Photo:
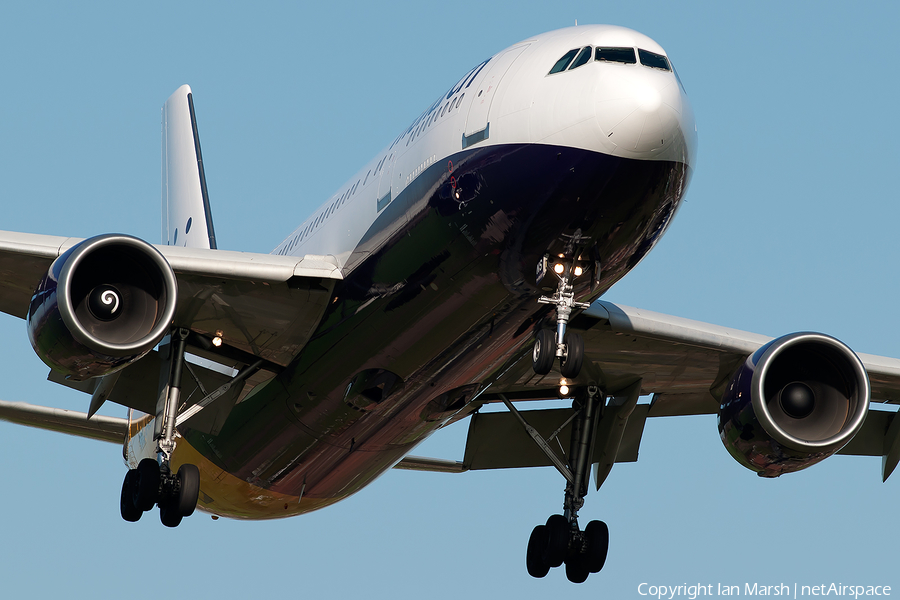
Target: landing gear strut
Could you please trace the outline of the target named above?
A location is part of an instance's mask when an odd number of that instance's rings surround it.
[[[567,578],[574,583],[584,582],[590,573],[599,572],[604,565],[608,551],[609,533],[606,524],[601,521],[590,521],[583,531],[579,528],[577,516],[588,490],[594,429],[600,414],[604,397],[599,388],[591,385],[576,396],[574,407],[577,411],[573,421],[568,466],[554,463],[567,480],[564,502],[564,513],[550,516],[545,524],[535,527],[529,539],[526,555],[526,564],[529,574],[538,578],[545,577],[550,568],[557,567],[565,563]]]
[[[581,267],[577,265],[576,260],[558,259],[552,269],[558,280],[557,291],[550,297],[542,296],[538,299],[538,303],[555,305],[557,318],[556,334],[548,330],[539,331],[533,347],[533,370],[540,375],[547,375],[552,368],[554,358],[560,358],[560,371],[564,378],[576,378],[581,370],[584,354],[583,339],[579,334],[567,331],[567,327],[573,308],[589,308],[590,304],[575,301],[572,280],[581,274]],[[538,273],[543,277],[543,271],[548,269],[546,256]]]
[[[199,496],[200,482],[199,468],[191,464],[183,464],[173,475],[170,465],[171,456],[176,446],[175,427],[178,411],[186,340],[189,332],[186,328],[173,331],[171,348],[172,356],[171,366],[163,409],[157,415],[157,421],[161,423],[155,436],[157,443],[157,458],[143,458],[135,469],[131,469],[125,476],[120,501],[120,509],[123,519],[134,522],[139,520],[143,513],[152,509],[155,504],[160,508],[160,522],[169,527],[177,527],[183,518],[193,514]]]

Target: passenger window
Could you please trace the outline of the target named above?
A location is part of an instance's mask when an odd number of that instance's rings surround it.
[[[587,63],[591,58],[592,50],[593,49],[589,46],[582,49],[568,70],[573,70]]]
[[[565,70],[568,66],[580,49],[576,48],[568,52],[555,63],[549,74],[557,73]]]
[[[603,62],[615,62],[627,64],[636,64],[634,48],[596,47],[595,60]]]
[[[661,69],[667,71],[671,70],[668,60],[665,56],[647,51],[642,49],[638,49],[638,53],[640,58],[641,64],[648,67]]]

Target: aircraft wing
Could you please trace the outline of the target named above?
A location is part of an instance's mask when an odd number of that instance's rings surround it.
[[[653,394],[650,416],[668,416],[717,413],[719,397],[739,364],[760,347],[774,338],[766,336],[602,301],[598,301],[570,322],[570,328],[584,335],[585,363],[577,382],[599,381],[610,394],[641,379],[641,395]],[[488,393],[526,394],[536,388],[555,389],[561,377],[557,367],[546,376],[538,376],[531,370],[530,353],[508,366],[492,385]],[[867,371],[871,385],[873,402],[900,404],[900,360],[858,353]]]
[[[342,278],[338,263],[333,257],[308,255],[301,258],[275,255],[168,246],[155,246],[174,270],[178,285],[178,302],[175,319],[177,324],[211,337],[220,330],[227,345],[279,365],[285,365],[308,340],[328,300],[334,282]],[[31,298],[39,282],[56,258],[82,239],[0,231],[0,311],[22,318],[26,318]]]
[[[191,427],[212,433],[220,428],[234,404],[241,401],[254,387],[272,377],[307,343],[327,305],[335,282],[343,277],[334,257],[314,256],[295,257],[170,246],[155,246],[172,268],[178,289],[174,323],[208,338],[223,337],[223,347],[215,349],[191,348],[192,353],[213,362],[194,361],[186,384],[188,396],[203,403],[203,412],[192,418]],[[25,319],[35,290],[56,259],[83,239],[8,232],[0,232],[0,311]],[[161,360],[156,350],[111,376],[77,381],[51,369],[49,380],[91,394],[91,415],[107,400],[150,414],[155,413]],[[39,407],[18,405],[0,410],[0,418],[91,437],[108,438],[109,430],[92,431],[97,417],[72,429],[71,423],[88,416],[81,413],[46,413]],[[248,369],[239,378],[233,379],[242,369]]]
[[[585,361],[578,379],[567,383],[574,385],[597,381],[612,399],[607,409],[618,416],[615,431],[599,431],[592,462],[624,462],[636,460],[645,418],[717,413],[721,396],[739,365],[758,349],[774,338],[602,301],[598,301],[569,323],[569,328],[583,334]],[[552,464],[510,413],[481,413],[473,415],[463,464],[470,470],[545,465]],[[546,399],[555,397],[561,378],[557,365],[544,377],[532,372],[530,349],[502,367],[491,384],[478,399],[481,404],[506,400]],[[894,449],[900,423],[893,411],[870,410],[862,431],[840,452],[844,454],[886,456]],[[858,353],[871,383],[871,404],[900,404],[900,360]],[[564,425],[572,409],[523,411],[526,420],[546,439],[558,435],[561,447],[566,447],[569,431]],[[629,405],[622,395],[638,381],[641,395],[653,395],[650,404]],[[891,473],[893,460],[885,460],[885,477]]]

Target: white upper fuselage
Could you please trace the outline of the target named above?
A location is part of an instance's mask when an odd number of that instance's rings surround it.
[[[468,148],[504,144],[543,144],[569,147],[637,160],[669,160],[693,166],[696,154],[696,129],[692,111],[675,71],[644,65],[639,57],[633,64],[596,59],[596,48],[633,49],[637,58],[641,50],[666,57],[665,51],[649,37],[627,28],[605,25],[573,27],[546,33],[512,45],[471,70],[417,118],[395,141],[376,156],[272,252],[300,257],[307,254],[333,255],[346,275],[366,253],[357,252],[361,241],[379,215],[426,168]],[[589,47],[590,59],[573,69],[574,57],[568,69],[549,74],[558,60],[570,51]],[[366,250],[372,251],[403,223],[387,228],[377,240],[368,240]]]

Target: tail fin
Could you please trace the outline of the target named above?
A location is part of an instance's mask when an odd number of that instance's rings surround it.
[[[189,85],[183,85],[170,96],[162,107],[162,199],[163,243],[170,245],[216,249],[216,242],[203,165],[198,132],[191,91]]]

